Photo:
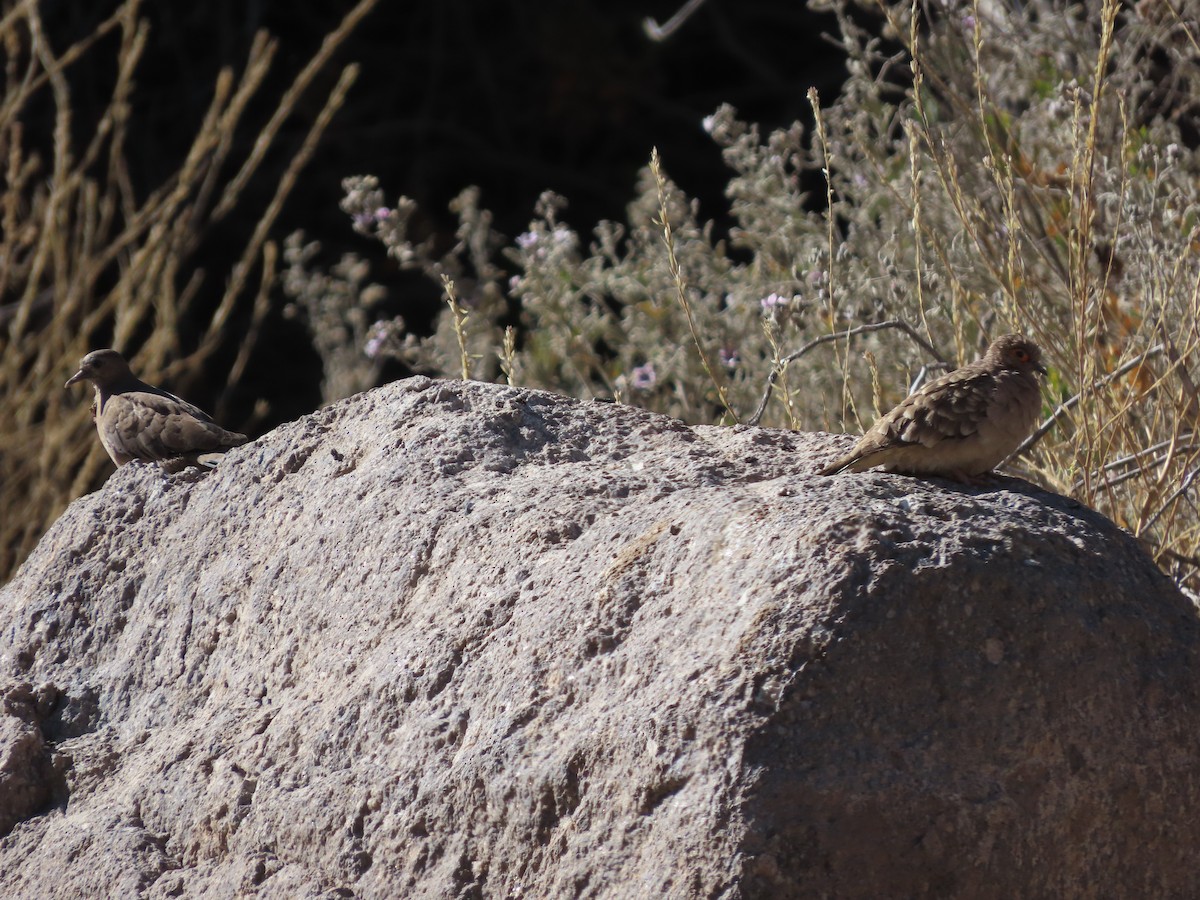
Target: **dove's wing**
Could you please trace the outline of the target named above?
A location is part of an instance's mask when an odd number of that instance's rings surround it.
[[[113,395],[105,402],[97,422],[105,447],[130,459],[163,460],[200,452],[216,451],[239,445],[247,440],[245,436],[222,429],[197,407],[165,392],[136,391]]]

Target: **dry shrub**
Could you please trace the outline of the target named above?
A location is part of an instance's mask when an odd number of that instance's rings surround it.
[[[124,149],[139,136],[129,131],[129,115],[148,32],[137,0],[128,0],[89,36],[67,47],[55,47],[36,1],[7,4],[0,26],[5,61],[3,103],[0,107],[0,155],[5,172],[0,208],[0,477],[4,515],[0,519],[0,577],[6,577],[70,500],[96,485],[109,463],[91,432],[87,399],[63,391],[63,383],[96,338],[125,352],[147,380],[184,378],[221,347],[237,346],[228,386],[240,379],[266,313],[277,253],[268,236],[283,203],[357,74],[354,65],[345,68],[275,184],[273,194],[263,208],[247,208],[245,187],[262,174],[265,155],[278,149],[281,128],[343,40],[377,1],[362,0],[331,35],[262,122],[247,113],[252,103],[262,103],[261,88],[278,48],[275,40],[260,32],[239,71],[225,67],[213,87],[209,110],[173,175],[143,197],[133,188]],[[234,215],[258,222],[213,310],[194,309],[201,275],[188,269],[202,236]],[[74,70],[116,43],[114,86],[106,106],[92,119],[80,121],[72,98]],[[229,326],[235,310],[250,305],[249,326],[232,335]],[[48,107],[53,134],[30,133],[28,121],[42,121]],[[184,320],[199,326],[182,334]]]

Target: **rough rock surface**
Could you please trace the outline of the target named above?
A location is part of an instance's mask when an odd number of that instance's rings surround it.
[[[1131,539],[1093,512],[1009,478],[978,488],[876,473],[825,478],[811,474],[849,445],[847,438],[756,429],[693,427],[635,409],[479,384],[442,383],[416,378],[346,400],[229,453],[214,473],[166,475],[155,465],[128,465],[65,512],[0,598],[0,825],[0,897],[98,896],[455,898],[1130,897],[1200,896],[1200,791],[1196,749],[1200,726],[1198,615]]]

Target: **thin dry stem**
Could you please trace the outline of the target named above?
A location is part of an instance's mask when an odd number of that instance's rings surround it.
[[[458,342],[460,354],[460,371],[462,380],[466,381],[471,379],[471,357],[469,351],[466,330],[469,314],[459,303],[457,297],[453,280],[447,275],[443,273],[441,277],[445,296],[453,318],[453,326]]]
[[[667,201],[666,183],[657,148],[652,148],[650,167],[657,185],[660,217],[659,222],[663,232],[663,239],[667,252],[668,266],[676,291],[678,300],[685,313],[691,335],[705,373],[715,388],[722,405],[733,423],[741,422],[738,416],[730,404],[725,380],[716,374],[697,328],[696,321],[687,296],[687,290],[676,254]]]

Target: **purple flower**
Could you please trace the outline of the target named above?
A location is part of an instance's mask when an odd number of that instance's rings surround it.
[[[741,363],[740,355],[736,349],[725,347],[719,349],[719,358],[722,365],[730,370],[735,370]]]
[[[630,381],[631,385],[635,390],[648,391],[654,387],[657,381],[657,375],[653,363],[648,363],[634,368],[630,374]]]
[[[368,231],[372,226],[385,221],[391,216],[392,212],[388,207],[380,207],[372,211],[361,211],[354,214],[353,217],[354,226],[361,231]]]
[[[786,307],[791,300],[773,292],[761,300],[761,306],[764,314],[769,314],[778,309]]]
[[[377,359],[380,355],[391,334],[391,323],[384,320],[374,322],[369,331],[364,348],[365,355],[371,359]]]
[[[516,244],[522,249],[528,250],[536,247],[539,241],[539,235],[535,232],[526,232],[517,236],[515,240]]]

